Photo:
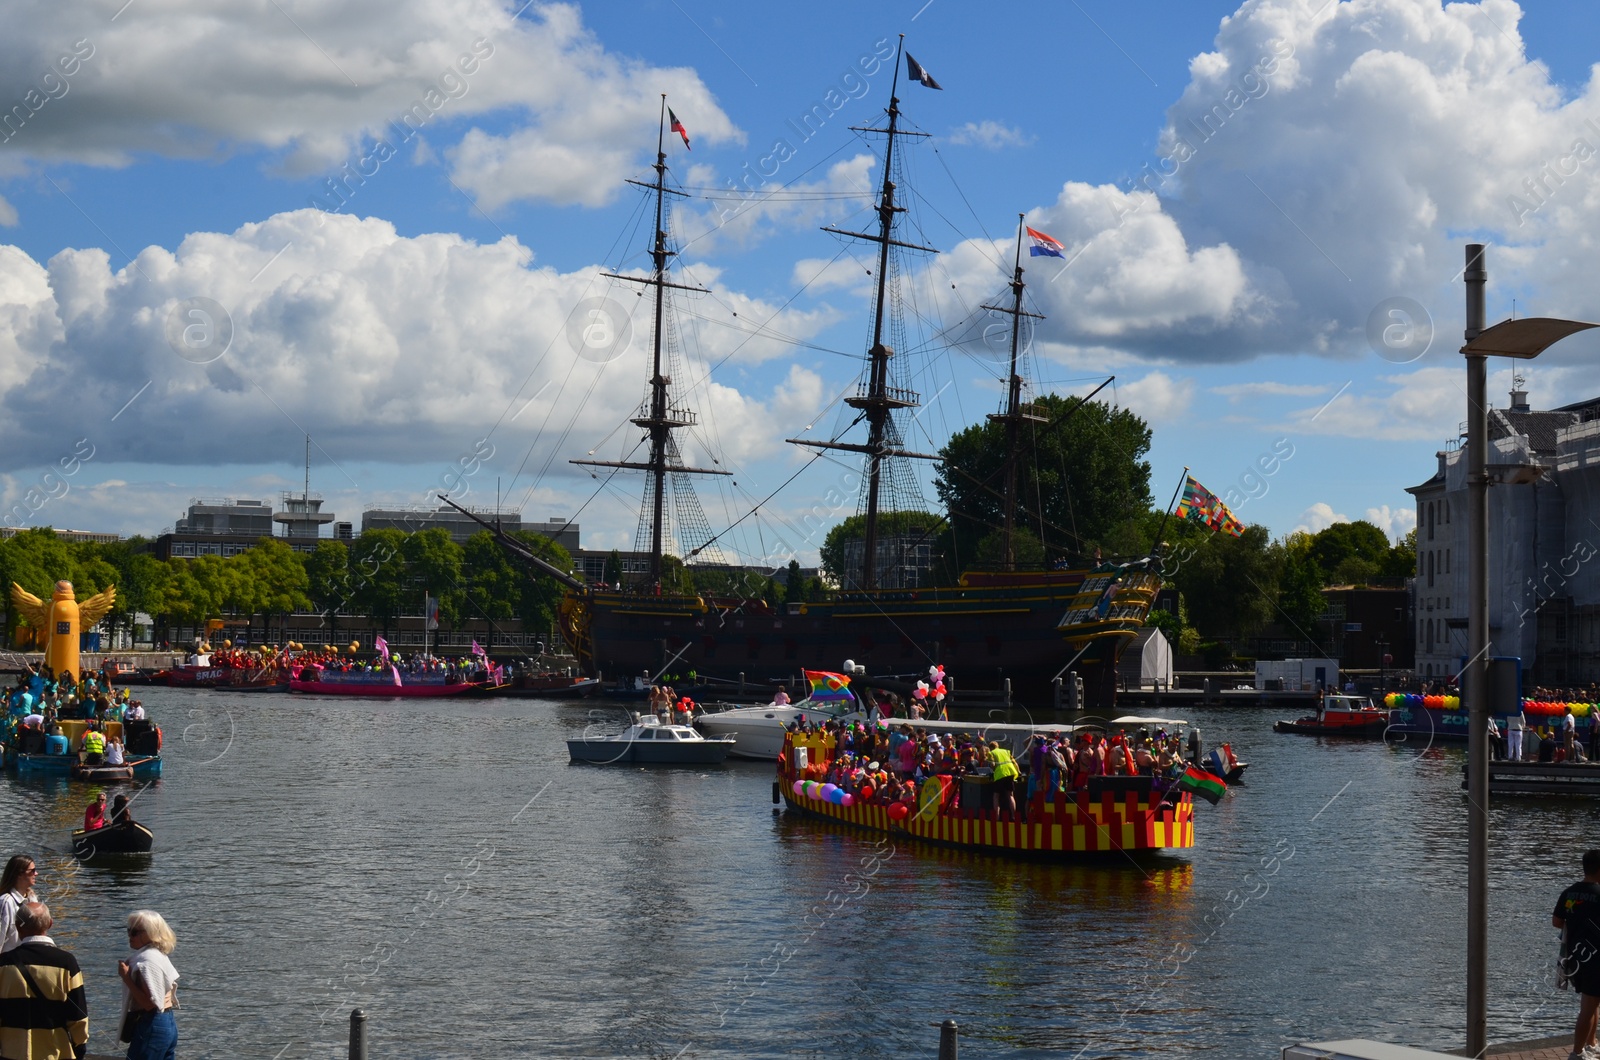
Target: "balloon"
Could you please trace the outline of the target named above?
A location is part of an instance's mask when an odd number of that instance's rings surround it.
[[[821,785],[820,792],[822,798],[831,800],[833,793],[839,790],[836,784],[829,783]]]
[[[851,806],[854,801],[854,796],[847,792],[844,792],[838,801],[840,805],[847,807]]]
[[[800,796],[804,794],[805,781],[801,780],[796,780],[791,787],[797,796]]]
[[[905,819],[909,814],[909,807],[903,802],[895,802],[888,807],[887,814],[890,819],[896,821]]]
[[[859,797],[865,801],[870,801],[875,793],[875,789],[872,785],[868,784],[862,786],[859,793]]]

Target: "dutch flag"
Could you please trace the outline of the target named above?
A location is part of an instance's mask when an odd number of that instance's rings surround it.
[[[1063,259],[1065,247],[1061,242],[1046,234],[1030,227],[1025,227],[1026,232],[1033,241],[1030,251],[1030,256],[1051,256]]]

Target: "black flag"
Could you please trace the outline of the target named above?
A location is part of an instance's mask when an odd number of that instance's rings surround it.
[[[908,77],[931,89],[942,90],[942,86],[938,84],[930,74],[907,51],[906,56]]]

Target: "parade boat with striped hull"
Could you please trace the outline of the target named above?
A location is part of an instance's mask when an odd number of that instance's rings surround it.
[[[1048,793],[1040,790],[1027,802],[1022,821],[996,821],[979,812],[961,807],[949,777],[930,777],[922,783],[914,809],[903,803],[885,805],[854,800],[847,805],[820,796],[814,781],[808,786],[801,763],[825,762],[828,753],[822,733],[790,733],[778,766],[777,790],[791,811],[901,838],[987,855],[1060,860],[1090,859],[1107,856],[1145,858],[1194,846],[1193,796],[1174,787],[1163,795],[1152,777],[1100,777],[1085,791]]]
[[[1020,570],[1013,541],[1020,515],[1017,452],[1067,421],[1111,380],[1049,421],[1042,406],[1024,400],[1019,347],[1021,322],[1039,315],[1024,310],[1020,241],[1007,304],[981,308],[1010,317],[1010,356],[1003,410],[990,417],[1004,427],[1009,458],[990,493],[1002,498],[1000,570],[969,570],[949,585],[929,585],[925,576],[907,577],[905,555],[908,535],[892,537],[888,517],[923,508],[910,461],[939,458],[910,450],[906,439],[921,399],[913,389],[909,358],[889,343],[906,344],[900,287],[903,252],[938,253],[899,231],[899,219],[913,199],[903,188],[901,139],[927,135],[901,128],[898,54],[885,126],[857,130],[885,138],[873,231],[824,230],[837,237],[865,242],[875,259],[873,315],[865,368],[857,388],[843,399],[849,421],[835,436],[788,439],[821,457],[833,451],[861,461],[859,566],[821,600],[774,605],[762,599],[673,592],[666,574],[666,540],[673,533],[691,571],[717,567],[722,558],[689,480],[695,476],[730,474],[724,468],[687,466],[674,435],[696,425],[696,415],[670,393],[681,340],[670,308],[679,291],[704,291],[669,279],[669,196],[683,194],[667,187],[664,101],[653,182],[639,184],[653,193],[655,224],[649,276],[608,274],[613,280],[641,285],[653,302],[653,359],[648,393],[631,422],[643,431],[646,460],[573,460],[587,467],[648,473],[634,547],[648,556],[648,569],[631,585],[589,585],[552,565],[446,497],[439,498],[474,518],[530,566],[568,586],[558,617],[563,637],[587,674],[610,678],[686,671],[759,683],[787,680],[807,660],[853,658],[865,661],[877,672],[921,672],[932,661],[962,672],[966,689],[1004,691],[1041,708],[1056,700],[1056,679],[1082,679],[1084,708],[1106,711],[1116,695],[1116,659],[1145,621],[1161,581],[1153,557],[1117,564],[1063,562],[1051,570]],[[864,425],[865,440],[848,440],[847,431]],[[794,550],[780,543],[781,566]]]

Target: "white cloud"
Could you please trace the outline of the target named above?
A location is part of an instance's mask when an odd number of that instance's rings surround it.
[[[1209,388],[1211,392],[1225,397],[1234,403],[1248,399],[1313,396],[1326,393],[1331,388],[1323,384],[1292,384],[1273,381],[1259,381],[1218,386]]]
[[[504,133],[473,129],[450,152],[456,182],[480,195],[487,210],[522,197],[588,205],[602,200],[649,155],[662,90],[697,137],[711,143],[742,138],[697,75],[687,68],[661,68],[608,52],[586,28],[575,4],[534,5],[513,22],[511,8],[494,0],[353,0],[342,4],[218,5],[201,0],[163,0],[110,20],[120,2],[95,3],[107,16],[86,30],[83,6],[38,5],[11,13],[0,47],[0,97],[5,109],[31,98],[43,100],[19,128],[1,132],[0,159],[14,172],[24,161],[124,165],[143,152],[179,157],[216,157],[249,147],[274,152],[286,172],[313,175],[365,154],[377,138],[399,147],[408,115],[431,139],[446,121],[490,116],[520,126]]]
[[[1147,421],[1154,424],[1179,418],[1188,410],[1195,388],[1193,379],[1184,378],[1175,379],[1158,370],[1117,389],[1117,400]]]
[[[492,430],[499,449],[536,450],[529,466],[570,455],[560,444],[564,431],[591,445],[636,408],[648,374],[648,315],[630,285],[601,279],[596,268],[564,273],[534,265],[531,251],[510,236],[487,246],[444,233],[401,238],[387,222],[301,210],[225,233],[192,233],[174,252],[151,246],[116,273],[101,249],[61,251],[43,268],[14,247],[0,247],[0,352],[0,377],[9,413],[0,427],[0,468],[32,467],[56,460],[65,443],[87,434],[98,448],[97,461],[172,464],[263,463],[296,458],[303,429],[337,460],[445,465]],[[713,295],[684,297],[690,342],[675,373],[674,399],[703,407],[702,432],[719,431],[732,459],[770,452],[781,429],[764,410],[766,398],[707,383],[707,362],[756,363],[789,349],[777,336],[810,337],[833,317],[826,311],[781,313],[762,301],[718,288],[714,270],[702,269]],[[183,300],[197,295],[216,300],[232,320],[233,342],[223,356],[205,365],[178,357],[167,341],[168,322]],[[568,334],[583,299],[610,299],[618,335],[629,312],[633,337],[611,358]],[[775,400],[791,403],[807,378],[791,373]],[[72,408],[70,421],[40,420],[39,409]]]
[[[1391,540],[1399,542],[1416,524],[1416,513],[1414,508],[1391,508],[1387,505],[1366,509],[1365,519],[1384,530]]]
[[[1317,502],[1309,507],[1301,514],[1299,523],[1295,528],[1295,532],[1317,533],[1336,523],[1346,523],[1352,521],[1347,515],[1336,513],[1327,502]]]
[[[991,120],[986,120],[977,123],[968,122],[952,131],[946,138],[949,143],[960,145],[976,146],[989,150],[997,150],[1008,147],[1025,146],[1033,142],[1035,138],[1014,127],[1010,127]]]

